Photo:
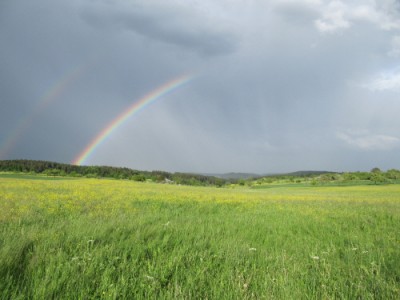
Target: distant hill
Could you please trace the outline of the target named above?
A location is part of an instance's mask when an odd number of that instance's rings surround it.
[[[291,176],[303,176],[320,175],[330,173],[335,173],[337,172],[327,171],[315,171],[307,170],[305,171],[299,171],[293,172],[282,174],[280,175]]]
[[[240,173],[232,172],[230,173],[216,174],[212,173],[208,174],[207,173],[203,173],[202,175],[207,176],[211,176],[227,180],[233,179],[234,180],[243,179],[258,178],[264,176],[264,175],[257,174],[253,173]]]
[[[334,173],[336,172],[326,171],[318,171],[306,170],[304,171],[298,171],[286,173],[267,173],[263,174],[251,173],[245,173],[235,172],[218,174],[214,173],[208,173],[210,174],[203,173],[202,175],[208,176],[212,176],[223,179],[228,180],[251,179],[255,179],[263,177],[289,176],[301,177],[305,176],[309,176],[325,174],[330,173]]]

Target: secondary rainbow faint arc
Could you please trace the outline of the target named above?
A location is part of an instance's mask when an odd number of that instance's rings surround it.
[[[19,120],[14,128],[8,134],[0,144],[0,160],[3,156],[5,158],[15,146],[21,137],[29,128],[33,122],[52,102],[56,101],[65,90],[81,77],[83,73],[87,71],[92,64],[94,60],[90,60],[88,63],[82,64],[76,67],[69,72],[65,73],[56,83],[49,88],[40,100],[34,107],[30,114],[20,119]]]
[[[183,75],[164,84],[160,86],[143,97],[134,103],[104,128],[85,148],[72,162],[72,164],[77,165],[82,165],[86,160],[104,140],[108,137],[121,125],[130,117],[135,114],[142,110],[153,102],[178,88],[192,80],[194,76],[192,75]]]

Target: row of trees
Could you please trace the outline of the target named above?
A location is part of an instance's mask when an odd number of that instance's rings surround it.
[[[376,184],[381,183],[387,183],[396,182],[400,180],[400,171],[395,169],[391,169],[385,172],[382,171],[378,168],[374,168],[369,172],[356,172],[336,173],[324,174],[315,178],[317,180],[321,183],[327,182],[338,181],[348,182],[355,181],[368,181],[372,182]]]
[[[307,172],[300,174],[293,173],[289,174],[270,176],[248,180],[240,180],[238,184],[259,185],[281,182],[296,183],[309,183],[313,185],[320,185],[332,183],[337,184],[348,184],[346,183],[354,184],[358,182],[359,184],[368,183],[380,184],[391,183],[400,183],[400,170],[395,169],[391,169],[385,172],[382,171],[378,168],[374,168],[369,172],[347,172],[343,173],[327,172]]]
[[[4,160],[0,162],[0,171],[13,172],[19,172],[41,174],[51,176],[67,176],[78,177],[101,178],[127,179],[137,181],[147,181],[182,184],[186,185],[205,186],[209,185],[218,186],[223,186],[226,182],[224,179],[196,174],[182,173],[172,173],[161,171],[140,171],[127,168],[104,166],[80,166],[46,161],[26,160]]]

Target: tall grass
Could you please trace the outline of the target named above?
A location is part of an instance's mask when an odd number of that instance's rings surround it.
[[[215,299],[396,299],[400,298],[400,186],[285,188],[263,190],[198,188],[107,180],[48,181],[19,179],[0,179],[0,295],[5,299],[144,299],[150,298]]]

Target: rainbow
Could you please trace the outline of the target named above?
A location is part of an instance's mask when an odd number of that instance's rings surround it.
[[[85,148],[72,162],[72,164],[77,165],[82,165],[101,143],[105,141],[111,134],[129,118],[133,115],[139,112],[160,98],[171,92],[192,80],[194,76],[187,75],[183,75],[164,84],[160,86],[140,99],[129,107],[105,127]]]
[[[92,62],[90,62],[78,66],[74,68],[66,74],[47,90],[32,110],[30,114],[22,118],[20,118],[13,130],[11,130],[0,145],[0,158],[6,157],[15,146],[23,134],[30,128],[33,121],[52,103],[59,98],[66,89],[81,77],[84,72],[91,66]]]

